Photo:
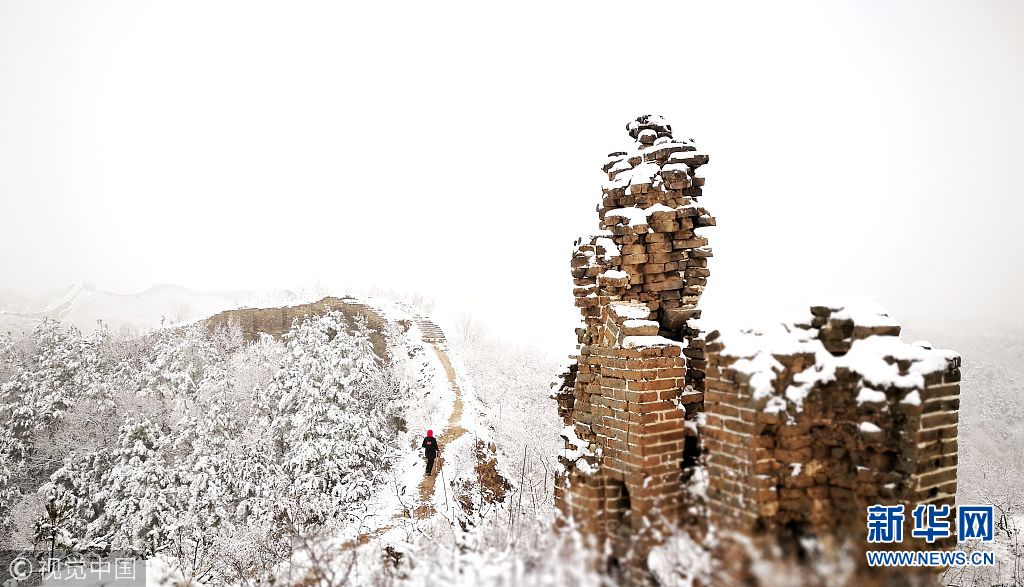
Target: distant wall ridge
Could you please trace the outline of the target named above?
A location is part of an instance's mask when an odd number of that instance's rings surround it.
[[[221,312],[209,318],[205,322],[209,328],[214,328],[230,322],[238,325],[245,341],[251,342],[257,340],[262,333],[279,339],[294,326],[299,324],[308,317],[323,315],[330,311],[341,312],[353,328],[356,320],[363,320],[367,326],[375,354],[382,358],[387,356],[386,319],[378,312],[356,298],[327,296],[316,302],[273,308],[242,308]]]

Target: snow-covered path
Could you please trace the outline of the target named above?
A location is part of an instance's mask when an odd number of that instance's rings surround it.
[[[440,449],[433,474],[424,477],[420,484],[420,503],[415,511],[416,517],[421,519],[431,516],[435,511],[431,503],[435,488],[435,482],[438,476],[443,477],[445,447],[453,445],[466,431],[462,424],[463,406],[462,392],[457,383],[456,373],[445,351],[439,343],[433,341],[432,346],[438,358],[445,369],[446,375],[454,393],[453,409],[446,428],[438,439]]]
[[[465,412],[463,392],[458,383],[459,378],[448,352],[448,345],[440,328],[424,317],[417,316],[415,321],[423,348],[431,347],[437,361],[428,361],[433,367],[436,392],[441,392],[441,405],[435,406],[435,413],[448,414],[445,426],[438,431],[439,454],[432,475],[424,475],[425,461],[419,448],[406,454],[395,466],[398,476],[368,507],[373,512],[364,519],[357,532],[350,533],[348,538],[339,544],[339,549],[344,552],[367,544],[379,538],[395,538],[401,540],[408,536],[410,529],[430,520],[443,508],[443,514],[456,506],[448,487],[458,473],[453,463],[475,462],[476,456],[470,444],[455,442],[465,436],[471,427],[463,418]],[[416,501],[411,503],[406,497],[410,492]],[[406,492],[415,486],[419,491]],[[445,470],[446,454],[449,470]]]

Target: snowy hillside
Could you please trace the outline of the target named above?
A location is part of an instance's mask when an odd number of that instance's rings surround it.
[[[54,548],[77,552],[127,551],[147,559],[150,570],[207,584],[230,585],[345,571],[347,584],[376,583],[387,577],[409,584],[425,584],[431,576],[448,575],[450,583],[476,582],[477,572],[521,575],[523,557],[540,557],[539,544],[554,545],[551,475],[557,426],[554,412],[535,413],[546,397],[546,367],[527,374],[504,369],[511,387],[501,385],[500,361],[491,361],[483,379],[468,377],[462,352],[429,320],[400,305],[377,300],[354,301],[384,319],[372,327],[359,315],[337,311],[309,317],[277,340],[266,336],[247,344],[236,326],[163,328],[141,336],[101,328],[86,334],[69,325],[45,319],[28,333],[0,336],[0,532],[2,548]],[[421,443],[425,430],[433,430],[441,448],[434,474],[425,476]],[[64,307],[72,312],[106,296],[77,290]],[[475,368],[498,348],[474,353],[475,344],[464,346]],[[382,356],[370,339],[382,329],[388,346]],[[452,547],[476,558],[450,561],[443,552]],[[516,556],[508,556],[522,540],[535,545]],[[491,399],[483,402],[473,391],[481,384]],[[515,433],[525,430],[544,437],[536,440]],[[517,453],[538,442],[539,451]]]

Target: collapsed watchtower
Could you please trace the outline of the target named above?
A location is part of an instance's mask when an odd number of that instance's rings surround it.
[[[599,233],[579,241],[571,262],[575,300],[584,320],[577,330],[579,350],[555,391],[565,442],[555,499],[565,519],[610,548],[612,562],[629,558],[635,567],[668,532],[682,526],[700,541],[709,527],[718,531],[714,556],[730,558],[730,571],[718,574],[720,581],[752,582],[749,570],[755,546],[793,545],[796,559],[806,543],[844,545],[864,551],[865,509],[871,504],[952,505],[956,491],[959,355],[920,343],[908,344],[899,338],[900,326],[874,302],[842,301],[812,307],[804,321],[755,330],[701,333],[698,303],[709,275],[707,240],[695,232],[716,222],[699,203],[704,182],[699,169],[709,160],[691,141],[676,138],[663,118],[647,115],[626,125],[631,141],[625,150],[610,154],[603,168],[608,174],[598,211]],[[739,557],[726,556],[731,534],[743,547]],[[949,546],[944,542],[919,548]]]
[[[562,511],[601,539],[618,535],[653,536],[666,520],[677,521],[684,506],[679,468],[688,445],[696,449],[696,427],[684,427],[684,419],[692,422],[703,406],[704,366],[703,340],[687,320],[699,317],[698,302],[709,275],[707,259],[712,255],[706,240],[695,232],[716,222],[698,202],[704,181],[698,169],[709,160],[691,141],[675,138],[669,125],[659,116],[641,116],[626,126],[632,141],[624,151],[611,153],[603,168],[608,175],[598,213],[600,232],[579,244],[572,260],[575,302],[583,314],[583,323],[577,330],[580,348],[576,366],[558,394],[559,412],[566,424],[563,436],[572,450],[564,455],[565,483],[557,489]]]

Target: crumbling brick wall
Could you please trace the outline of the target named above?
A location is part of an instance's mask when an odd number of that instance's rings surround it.
[[[386,321],[375,311],[351,298],[326,297],[316,302],[292,306],[273,308],[243,308],[221,312],[205,320],[206,325],[212,329],[230,322],[237,324],[241,330],[243,339],[248,342],[258,340],[260,334],[266,334],[279,339],[293,327],[308,317],[322,315],[330,311],[340,311],[354,327],[356,319],[364,321],[368,329],[375,353],[382,358],[387,357]]]
[[[953,505],[956,489],[959,357],[950,352],[904,343],[898,337],[900,327],[879,309],[864,312],[872,306],[860,305],[860,317],[844,314],[853,304],[814,307],[813,322],[710,337],[705,419],[700,429],[707,455],[709,508],[720,526],[746,530],[804,526],[815,533],[836,529],[861,534],[865,532],[865,507],[876,503]],[[834,332],[849,334],[828,338]]]
[[[873,504],[905,505],[907,518],[916,505],[954,506],[956,489],[960,356],[924,343],[908,344],[899,339],[900,326],[873,302],[853,300],[813,307],[806,322],[737,332],[708,334],[707,400],[699,431],[705,450],[707,520],[719,530],[791,545],[799,553],[802,538],[845,543],[859,567],[855,574],[860,585],[891,581],[900,570],[873,571],[863,566],[863,551],[867,548],[866,509]],[[870,549],[949,549],[956,541],[951,537],[928,544],[907,534],[901,545],[873,544]],[[926,569],[903,571],[903,575],[932,573]],[[733,581],[750,582],[741,572]]]
[[[667,521],[676,522],[686,506],[679,474],[688,435],[693,446],[696,427],[684,427],[684,419],[693,422],[703,405],[703,340],[687,320],[699,317],[698,301],[708,278],[707,260],[711,255],[706,239],[696,234],[698,228],[715,225],[714,219],[698,203],[704,181],[698,169],[709,160],[690,141],[674,138],[670,126],[659,117],[643,116],[626,126],[633,141],[626,151],[612,153],[602,169],[609,174],[598,211],[600,233],[578,243],[572,262],[575,301],[584,319],[577,332],[581,352],[556,396],[565,425],[567,450],[562,459],[567,471],[558,488],[558,503],[566,515],[604,543],[610,538],[615,560],[626,555],[630,547],[639,552],[650,546]]]
[[[564,424],[563,471],[556,485],[556,501],[566,523],[575,525],[611,551],[611,562],[640,561],[669,532],[685,526],[700,542],[709,531],[800,546],[800,539],[839,537],[864,549],[866,507],[873,504],[952,505],[956,490],[959,358],[955,353],[901,341],[899,325],[872,301],[846,301],[813,307],[804,323],[702,335],[698,302],[709,275],[707,240],[694,231],[716,222],[698,202],[704,182],[698,169],[709,160],[689,141],[673,138],[670,126],[659,117],[643,116],[626,126],[633,143],[624,151],[612,153],[602,169],[609,174],[598,213],[600,232],[579,242],[571,262],[575,301],[584,319],[577,331],[580,351],[563,374],[554,395]],[[737,582],[751,580],[739,570],[731,578]]]

